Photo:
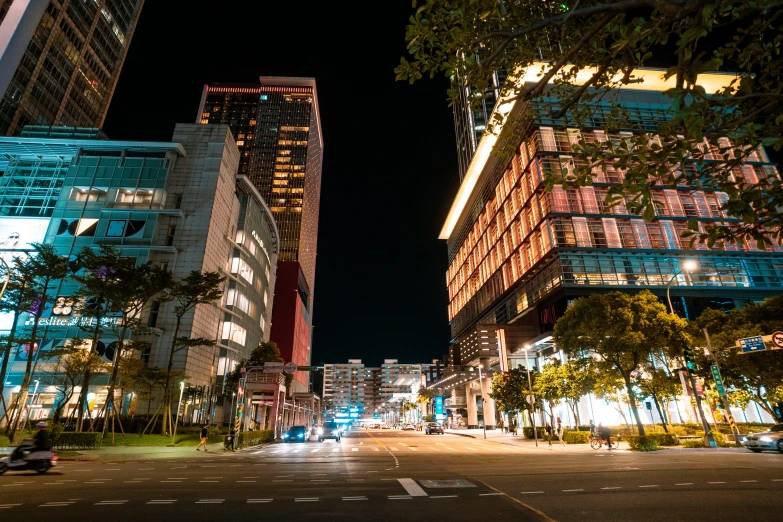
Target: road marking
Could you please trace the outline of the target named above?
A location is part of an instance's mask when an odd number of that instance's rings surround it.
[[[429,496],[413,479],[409,478],[402,478],[397,480],[404,488],[409,496]]]
[[[724,484],[727,482],[723,481],[715,481],[711,482],[708,482],[708,484]]]
[[[188,467],[186,466],[179,466],[170,468],[171,469],[184,469]]]
[[[608,490],[621,489],[621,487],[603,487],[602,490]]]
[[[758,481],[756,480],[743,480],[738,482],[745,483],[754,483]]]
[[[167,477],[167,480],[186,480],[189,478],[185,477]],[[210,477],[204,477],[207,478],[212,478]],[[217,478],[221,478],[219,477],[214,477]]]
[[[457,498],[457,495],[441,495],[439,496],[431,496],[430,498],[434,499],[445,498]]]
[[[139,468],[138,470],[140,471],[145,470],[153,470],[156,468]]]
[[[179,480],[161,480],[160,483],[180,483],[183,481]]]
[[[543,491],[528,491],[524,492],[520,492],[520,494],[542,494],[545,492]]]
[[[254,480],[238,480],[235,482],[240,483],[255,483],[258,481]]]
[[[13,507],[23,505],[20,503],[16,504],[0,504],[0,509],[9,509]]]
[[[311,453],[315,453],[319,451],[320,451],[321,448],[316,448],[312,450],[311,449]]]
[[[783,481],[783,479],[770,479],[773,481],[778,482]]]
[[[221,504],[226,500],[224,499],[202,499],[196,502],[194,503],[196,504]]]
[[[648,488],[659,487],[658,485],[640,485],[639,488]]]
[[[94,504],[95,505],[120,505],[124,504],[128,502],[128,500],[108,500],[104,501],[100,501]]]
[[[217,483],[220,481],[218,480],[201,480],[198,482],[203,483]]]
[[[171,504],[176,502],[176,500],[152,500],[145,503],[148,504],[154,504],[152,505],[159,504]]]
[[[505,494],[503,493],[497,492],[499,493],[484,493],[477,495],[480,496],[502,496]]]
[[[352,501],[356,500],[360,501],[363,500],[367,500],[369,499],[365,496],[356,496],[354,497],[342,497],[342,500],[345,501]]]
[[[414,447],[410,447],[408,448],[412,451],[418,451],[418,448]]]
[[[677,483],[673,485],[677,486],[680,486],[693,485],[693,483]]]
[[[319,501],[319,498],[318,497],[314,497],[312,498],[295,498],[294,502],[314,502]]]
[[[403,499],[408,500],[412,499],[412,496],[406,495],[398,495],[400,496],[394,495],[395,496],[390,495],[389,497],[388,495],[388,499],[393,500],[401,500]]]
[[[282,479],[280,480],[272,480],[273,483],[280,482],[293,482],[293,480],[291,479]]]
[[[106,471],[119,471],[122,469],[120,468],[107,468]]]
[[[584,489],[569,489],[565,490],[561,490],[564,492],[577,492],[584,491]]]
[[[272,501],[274,499],[249,499],[248,498],[247,503],[268,503]]]
[[[357,452],[358,452],[358,448],[357,447],[353,447],[352,450],[352,451]]]

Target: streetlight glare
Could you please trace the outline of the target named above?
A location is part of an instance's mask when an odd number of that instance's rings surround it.
[[[697,261],[693,260],[686,260],[683,265],[684,270],[687,271],[693,271],[697,269],[698,265]]]

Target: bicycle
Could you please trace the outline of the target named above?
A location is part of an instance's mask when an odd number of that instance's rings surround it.
[[[605,444],[610,451],[612,449],[613,441],[612,442],[613,437],[610,437],[608,442],[604,439],[598,435],[592,434],[590,442],[590,447],[595,450],[599,449]]]

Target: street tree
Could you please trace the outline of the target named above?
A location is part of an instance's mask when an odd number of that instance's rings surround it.
[[[542,369],[539,381],[539,386],[546,390],[546,396],[556,397],[558,401],[565,401],[574,416],[576,427],[580,424],[579,410],[578,405],[582,398],[593,390],[595,381],[594,373],[589,368],[589,361],[584,359],[570,359],[562,363],[558,360],[546,364]]]
[[[33,243],[33,251],[19,268],[28,274],[30,281],[30,287],[36,294],[27,311],[29,315],[31,324],[27,342],[28,347],[24,375],[16,402],[17,406],[15,419],[10,423],[11,428],[9,438],[13,441],[23,412],[26,406],[30,386],[33,376],[33,368],[39,341],[39,322],[44,312],[50,304],[52,296],[50,294],[56,287],[55,283],[66,277],[68,273],[67,259],[59,255],[52,245]]]
[[[564,397],[564,391],[565,385],[559,361],[546,362],[542,368],[540,373],[535,381],[534,390],[535,395],[546,405],[545,409],[548,413],[550,426],[554,426],[554,409]]]
[[[95,374],[106,371],[108,366],[100,355],[85,348],[82,339],[74,338],[68,341],[64,347],[60,348],[54,356],[53,370],[51,374],[53,378],[51,385],[58,391],[53,410],[53,423],[58,424],[64,420],[63,415],[65,407],[70,401],[82,377],[86,371]]]
[[[744,307],[727,312],[711,309],[705,310],[691,325],[692,333],[702,346],[706,345],[703,335],[704,328],[708,330],[715,357],[717,358],[725,384],[737,391],[745,392],[753,396],[753,400],[767,413],[776,419],[774,404],[783,400],[783,351],[777,350],[743,354],[734,346],[739,339],[761,335],[767,335],[783,330],[783,296],[777,296],[760,303],[749,303]],[[713,358],[705,356],[703,350],[695,350],[697,369],[706,379],[710,379],[710,366]]]
[[[242,376],[240,369],[255,366],[262,366],[267,362],[285,362],[276,343],[271,342],[260,342],[258,346],[253,350],[248,358],[239,361],[234,369],[229,373],[227,381],[231,391],[235,391],[238,386],[239,380]],[[286,374],[286,386],[290,386],[293,376]]]
[[[559,128],[579,128],[590,122],[599,102],[605,106],[605,118],[596,124],[608,132],[637,127],[623,100],[611,91],[630,84],[658,82],[660,74],[643,74],[641,67],[661,67],[670,87],[662,92],[671,100],[671,107],[657,116],[661,123],[655,139],[646,134],[594,142],[574,134],[572,170],[564,173],[548,173],[549,187],[557,183],[587,185],[609,164],[624,172],[622,184],[609,189],[606,202],[615,205],[624,194],[630,211],[652,221],[655,215],[653,187],[663,184],[675,189],[680,184],[718,190],[728,194],[721,210],[743,222],[723,221],[700,230],[695,219],[689,221],[689,232],[708,244],[747,240],[761,244],[770,242],[769,233],[780,242],[783,223],[783,187],[774,171],[742,170],[745,159],[759,160],[758,146],[763,145],[779,150],[783,144],[783,89],[780,27],[783,22],[783,5],[777,0],[569,0],[556,2],[521,0],[415,0],[405,36],[408,54],[395,70],[397,79],[413,83],[425,77],[445,76],[450,80],[449,101],[460,104],[461,93],[469,89],[468,104],[477,105],[496,92],[493,83],[494,71],[507,71],[510,79],[500,88],[500,100],[517,100],[526,108],[522,119],[530,119],[536,109]],[[713,71],[734,73],[723,87],[709,84],[704,73]],[[503,116],[490,121],[486,133],[493,133]],[[515,81],[528,71],[527,81]]]
[[[685,320],[668,313],[665,307],[654,294],[646,290],[636,295],[631,295],[621,292],[612,292],[604,294],[594,294],[577,300],[556,323],[553,336],[556,343],[569,357],[576,358],[588,357],[592,359],[591,363],[602,372],[610,373],[623,380],[628,396],[629,402],[640,436],[645,434],[634,391],[635,377],[654,352],[667,351],[672,354],[681,354],[690,341],[685,329],[687,324]]]
[[[526,400],[530,392],[526,370],[521,366],[517,368],[512,368],[507,371],[495,373],[492,380],[490,397],[495,401],[497,407],[501,410],[511,414],[524,411],[528,411],[532,413],[532,407]],[[536,382],[539,376],[537,372],[531,371],[531,380],[535,389]],[[540,408],[540,402],[536,396],[536,406]]]
[[[598,399],[602,400],[605,404],[614,408],[621,416],[626,427],[631,431],[631,425],[629,422],[627,413],[630,407],[627,393],[624,382],[614,374],[602,374],[600,370],[596,369],[595,383],[593,392]],[[601,422],[601,419],[593,419],[597,422]]]
[[[170,434],[170,430],[173,423],[171,414],[172,400],[171,386],[174,358],[175,354],[181,351],[190,349],[211,347],[216,344],[216,339],[198,338],[179,336],[184,318],[193,312],[198,305],[209,304],[219,300],[222,295],[222,286],[224,279],[216,272],[209,272],[191,271],[186,277],[170,285],[167,297],[174,305],[175,326],[170,347],[164,386],[164,413],[161,434]]]
[[[641,372],[636,384],[644,396],[652,399],[661,420],[664,431],[668,433],[667,420],[667,416],[663,413],[667,406],[668,402],[678,394],[682,390],[680,382],[663,369],[655,367],[651,365],[647,365]]]
[[[416,402],[421,405],[425,407],[425,414],[430,414],[431,405],[434,399],[437,394],[436,390],[431,388],[419,388],[417,395]]]

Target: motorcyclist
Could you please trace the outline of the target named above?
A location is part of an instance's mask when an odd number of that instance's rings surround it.
[[[24,452],[29,451],[49,451],[50,447],[49,444],[48,425],[44,420],[35,425],[38,431],[32,439],[24,439],[16,449],[12,453],[11,460],[18,460],[24,458]]]

